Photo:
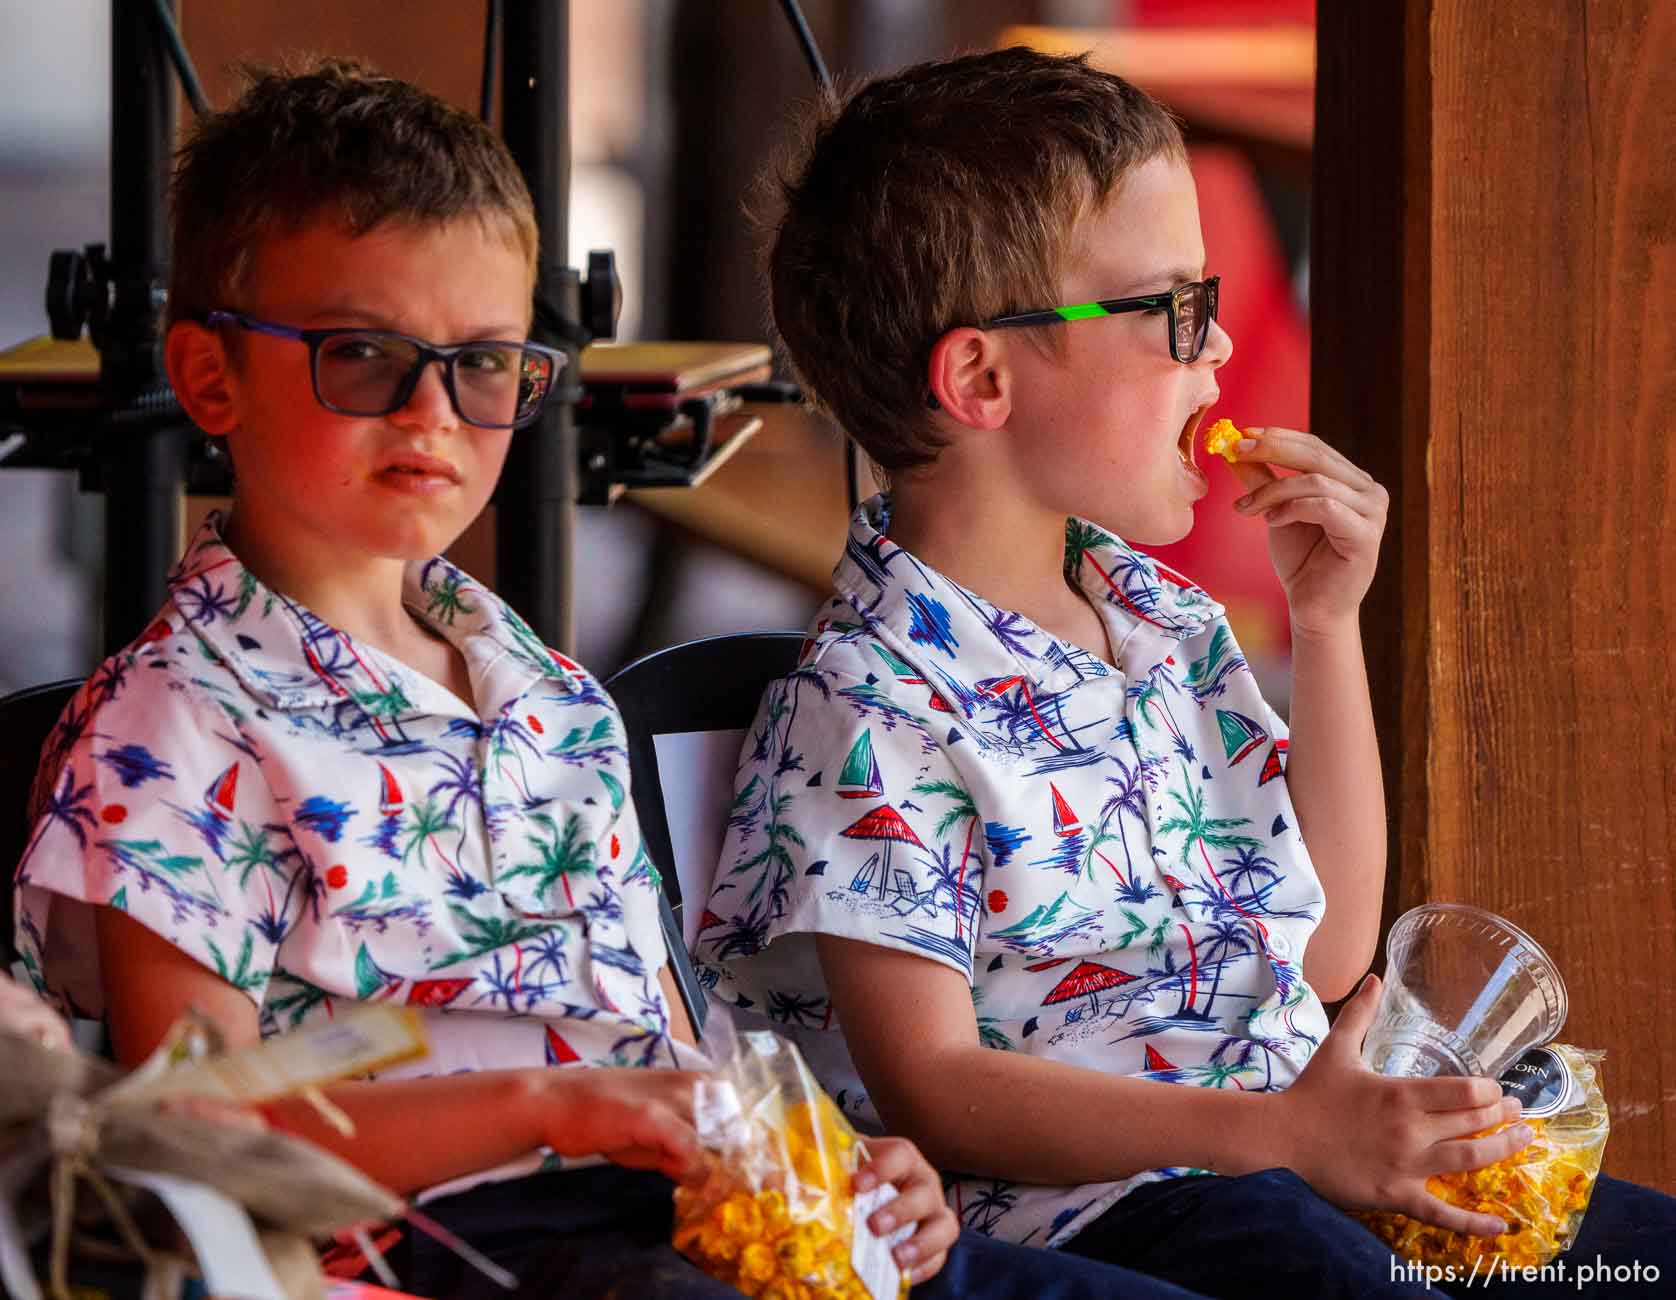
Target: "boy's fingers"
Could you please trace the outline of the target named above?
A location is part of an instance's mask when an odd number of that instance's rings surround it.
[[[1336,1042],[1334,1050],[1359,1061],[1363,1039],[1374,1018],[1382,985],[1378,977],[1370,973],[1354,993],[1342,1006],[1328,1036],[1327,1043]]]
[[[65,1050],[72,1046],[72,1039],[67,1024],[55,1014],[45,1010],[42,1014],[25,1021],[19,1027],[20,1031],[39,1045],[52,1050]]]
[[[919,1224],[921,1232],[925,1231],[946,1207],[940,1187],[917,1181],[908,1184],[899,1194],[869,1216],[868,1224],[876,1234],[883,1236],[905,1224]]]
[[[1246,491],[1252,492],[1270,483],[1281,480],[1281,476],[1269,466],[1241,459],[1233,462],[1228,466]]]
[[[910,1285],[916,1286],[928,1281],[940,1271],[946,1262],[946,1251],[933,1258],[916,1265],[909,1274]]]
[[[1482,1168],[1505,1159],[1521,1150],[1534,1139],[1534,1133],[1528,1125],[1522,1123],[1482,1138],[1442,1141],[1434,1146],[1428,1156],[1429,1172],[1452,1173]]]
[[[892,1252],[899,1265],[904,1267],[936,1261],[939,1268],[942,1259],[958,1238],[959,1230],[957,1221],[951,1210],[921,1220],[919,1230],[907,1240],[898,1244]]]
[[[1262,517],[1271,529],[1293,524],[1313,525],[1322,531],[1335,552],[1347,558],[1352,556],[1367,536],[1368,522],[1351,507],[1337,500],[1321,497],[1309,497],[1286,501],[1267,511]]]
[[[1466,1108],[1432,1115],[1429,1122],[1435,1135],[1434,1141],[1441,1142],[1483,1132],[1517,1120],[1522,1110],[1517,1100],[1506,1098],[1486,1106]]]
[[[1249,451],[1242,449],[1238,453],[1242,460],[1268,461],[1296,470],[1326,472],[1363,491],[1377,484],[1372,476],[1316,436],[1302,431],[1278,427],[1257,427],[1248,431],[1257,445]]]
[[[1504,1221],[1491,1215],[1475,1213],[1461,1209],[1425,1192],[1420,1192],[1411,1204],[1393,1207],[1413,1218],[1462,1234],[1476,1236],[1494,1236],[1505,1232],[1507,1226]]]
[[[1502,1097],[1500,1086],[1496,1081],[1484,1077],[1456,1077],[1407,1080],[1411,1101],[1417,1108],[1431,1112],[1449,1112],[1480,1108],[1496,1104]]]
[[[1321,498],[1337,501],[1364,518],[1372,519],[1379,507],[1373,496],[1358,491],[1340,480],[1314,472],[1282,478],[1261,486],[1236,503],[1236,507],[1246,513],[1257,514],[1289,501],[1311,498]]]
[[[900,1267],[917,1272],[920,1267],[934,1263],[940,1268],[942,1259],[959,1237],[959,1222],[945,1203],[939,1203],[930,1214],[916,1220],[917,1228],[913,1234],[892,1248],[892,1255]]]
[[[870,1186],[885,1182],[901,1185],[918,1174],[922,1179],[931,1177],[931,1171],[913,1144],[901,1138],[875,1138],[867,1140],[868,1161],[856,1175],[858,1190],[869,1190],[860,1184],[863,1173],[872,1175],[867,1181]]]
[[[673,1110],[649,1105],[639,1112],[640,1123],[634,1140],[620,1153],[611,1157],[618,1163],[640,1162],[635,1167],[655,1167],[676,1181],[683,1181],[703,1162],[703,1149],[692,1126]]]

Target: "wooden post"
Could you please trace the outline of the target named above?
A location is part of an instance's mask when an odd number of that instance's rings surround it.
[[[1528,929],[1557,959],[1572,994],[1565,1041],[1610,1052],[1603,1071],[1614,1120],[1607,1170],[1661,1187],[1676,1181],[1676,1055],[1670,973],[1676,965],[1676,672],[1669,637],[1676,620],[1676,463],[1670,432],[1676,393],[1676,98],[1676,8],[1656,0],[1533,5],[1520,0],[1418,0],[1320,7],[1312,283],[1312,423],[1393,490],[1390,534],[1364,618],[1393,819],[1387,917],[1424,899],[1476,902]]]

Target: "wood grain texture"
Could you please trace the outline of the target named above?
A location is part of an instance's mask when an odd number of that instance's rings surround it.
[[[1391,910],[1425,899],[1473,901],[1516,920],[1549,948],[1565,974],[1573,1000],[1565,1040],[1609,1051],[1604,1076],[1615,1123],[1606,1169],[1668,1190],[1676,1185],[1676,998],[1676,793],[1676,674],[1668,638],[1676,613],[1676,467],[1668,431],[1676,381],[1676,161],[1676,8],[1658,0],[1532,5],[1516,0],[1426,0],[1400,18],[1371,12],[1396,6],[1323,6],[1320,17],[1314,384],[1318,427],[1345,420],[1354,454],[1394,488],[1392,530],[1366,624],[1395,810]]]
[[[1611,1051],[1605,1075],[1615,1121],[1608,1170],[1668,1188],[1676,1177],[1676,999],[1669,976],[1676,963],[1676,728],[1668,721],[1676,690],[1668,637],[1676,612],[1676,493],[1667,424],[1676,391],[1676,142],[1669,105],[1676,100],[1676,9],[1658,1],[1529,6],[1510,0],[1437,2],[1433,18],[1431,520],[1430,893],[1484,902],[1538,934],[1565,972],[1573,999],[1567,1040]]]

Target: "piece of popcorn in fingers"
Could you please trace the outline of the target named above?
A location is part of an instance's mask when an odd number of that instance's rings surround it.
[[[1220,418],[1205,433],[1204,446],[1208,454],[1220,454],[1231,464],[1238,460],[1237,445],[1246,435],[1239,430],[1230,419]]]

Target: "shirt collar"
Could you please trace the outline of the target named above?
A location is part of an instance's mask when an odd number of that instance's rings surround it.
[[[1115,634],[1118,627],[1148,628],[1178,640],[1186,640],[1224,616],[1224,608],[1201,588],[1154,557],[1143,554],[1092,522],[1074,517],[1067,521],[1066,575],[1080,587],[1106,616]]]
[[[851,603],[872,632],[901,660],[934,669],[945,684],[965,683],[983,689],[1022,675],[1035,687],[1065,688],[1099,671],[1085,652],[1064,643],[1021,614],[1001,609],[922,562],[889,539],[889,494],[880,494],[859,506],[852,519],[845,549],[833,575],[837,590]],[[1196,585],[1092,523],[1075,517],[1067,520],[1066,575],[1084,591],[1105,620],[1115,654],[1122,658],[1125,646],[1138,632],[1183,641],[1223,615],[1223,608]]]
[[[332,708],[351,700],[391,717],[416,711],[387,667],[392,660],[336,628],[299,603],[267,587],[239,561],[223,540],[223,515],[211,511],[167,580],[171,601],[187,626],[211,654],[226,664],[245,689],[274,708],[284,710]],[[579,689],[580,668],[545,645],[505,603],[441,556],[404,566],[403,603],[429,627],[471,657],[487,654],[505,661],[530,684],[544,677],[569,692]]]

